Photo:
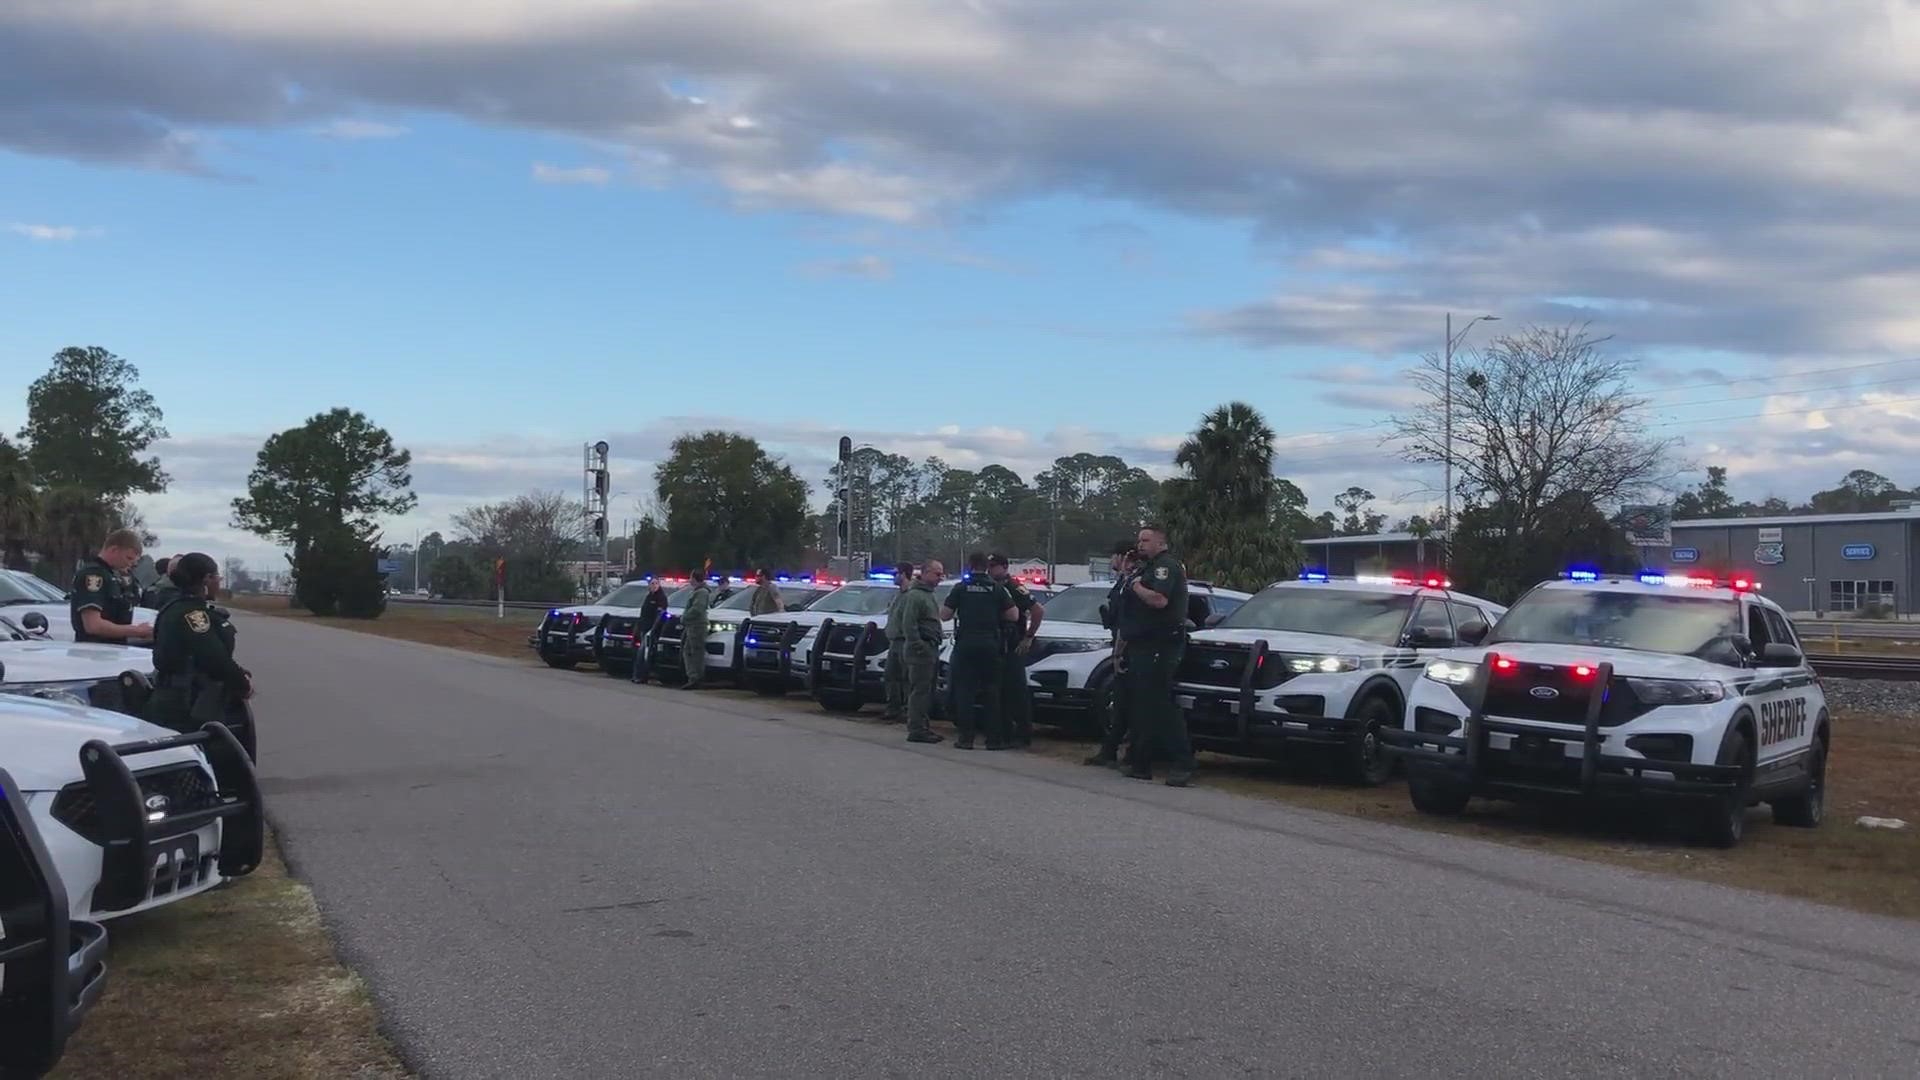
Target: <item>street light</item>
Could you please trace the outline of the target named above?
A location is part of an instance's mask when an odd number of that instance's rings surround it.
[[[1452,479],[1452,383],[1451,374],[1453,350],[1475,323],[1499,321],[1497,316],[1483,315],[1470,320],[1456,335],[1452,328],[1451,311],[1446,314],[1445,344],[1443,364],[1444,398],[1444,424],[1443,447],[1444,477],[1444,506],[1443,515],[1447,531],[1447,540],[1443,548],[1443,567],[1450,568],[1452,540],[1456,530],[1452,515],[1453,494]]]

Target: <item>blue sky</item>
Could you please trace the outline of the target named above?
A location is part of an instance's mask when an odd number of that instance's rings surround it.
[[[1507,325],[1584,316],[1643,364],[1640,385],[1690,458],[1730,463],[1740,494],[1799,496],[1861,465],[1908,482],[1920,325],[1908,312],[1920,246],[1907,189],[1920,64],[1875,5],[1848,2],[1810,23],[1707,0],[1599,21],[1528,2],[1476,36],[1312,0],[1224,2],[1170,24],[1152,4],[950,6],[853,0],[826,27],[797,7],[754,0],[723,12],[673,3],[398,0],[384,9],[265,10],[229,0],[175,0],[131,13],[104,0],[27,1],[0,17],[0,53],[26,58],[10,101],[0,75],[0,350],[6,363],[0,422],[17,429],[26,385],[64,344],[102,344],[136,363],[167,414],[173,490],[144,504],[165,546],[204,545],[267,561],[268,548],[223,526],[258,441],[334,404],[362,408],[417,454],[422,510],[393,531],[440,527],[460,505],[535,487],[573,487],[579,441],[612,439],[619,487],[637,491],[666,440],[692,426],[754,431],[813,477],[840,430],[904,452],[1034,471],[1060,452],[1109,449],[1154,467],[1206,408],[1234,398],[1259,406],[1282,434],[1281,463],[1322,506],[1350,482],[1370,487],[1395,514],[1428,508],[1435,479],[1379,444],[1384,416],[1410,399],[1400,371],[1439,340],[1442,313],[1501,312]],[[1574,62],[1601,45],[1666,65],[1659,81]],[[1750,59],[1785,53],[1796,78],[1759,78]],[[1678,24],[1743,29],[1668,42]],[[1467,13],[1449,0],[1421,0],[1433,17]]]

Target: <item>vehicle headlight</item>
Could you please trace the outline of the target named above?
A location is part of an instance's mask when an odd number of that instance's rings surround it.
[[[711,622],[708,627],[708,634],[733,634],[738,628],[739,624],[736,622]]]
[[[1111,643],[1098,640],[1056,640],[1039,643],[1050,653],[1079,653],[1106,650],[1111,648]]]
[[[1458,686],[1468,684],[1477,673],[1478,665],[1445,660],[1438,660],[1429,664],[1425,669],[1424,674],[1426,678],[1449,685]]]
[[[1349,656],[1295,656],[1288,659],[1287,663],[1290,671],[1297,674],[1314,673],[1332,673],[1356,671],[1359,666],[1357,659]]]
[[[1723,683],[1711,680],[1686,680],[1639,678],[1626,678],[1625,683],[1644,704],[1655,705],[1705,704],[1723,700],[1727,694],[1727,688]]]

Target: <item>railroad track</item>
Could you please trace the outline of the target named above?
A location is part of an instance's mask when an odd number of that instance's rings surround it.
[[[1860,678],[1896,681],[1920,681],[1920,658],[1852,654],[1846,655],[1807,653],[1807,659],[1818,675],[1837,678]]]

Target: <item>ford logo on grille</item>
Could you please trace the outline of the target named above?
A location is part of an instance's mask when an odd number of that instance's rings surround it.
[[[164,813],[170,806],[170,798],[163,794],[152,794],[147,797],[144,802],[145,807],[149,812],[158,813]]]
[[[1229,667],[1229,662],[1224,659],[1213,659],[1209,665],[1210,669],[1217,670],[1223,670]]]
[[[1535,686],[1530,689],[1529,693],[1534,697],[1541,700],[1550,700],[1559,697],[1559,690],[1549,686]]]

